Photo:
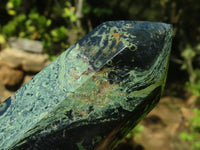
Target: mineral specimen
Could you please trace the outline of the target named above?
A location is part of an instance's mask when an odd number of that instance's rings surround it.
[[[74,150],[109,150],[113,148],[119,140],[131,130],[158,102],[164,88],[166,77],[170,52],[172,32],[172,26],[164,23],[124,21],[109,21],[100,25],[82,39],[72,46],[48,66],[39,73],[30,81],[13,95],[0,105],[0,148],[4,149],[47,150],[61,149]]]

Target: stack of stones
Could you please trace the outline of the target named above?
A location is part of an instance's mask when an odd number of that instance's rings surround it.
[[[0,62],[1,72],[0,70],[1,79],[4,85],[7,89],[15,90],[32,77],[38,72],[40,71],[46,66],[50,63],[48,55],[42,54],[42,51],[43,47],[41,42],[24,39],[9,38],[9,44],[10,48],[3,49],[0,53]],[[30,76],[27,79],[26,76]]]

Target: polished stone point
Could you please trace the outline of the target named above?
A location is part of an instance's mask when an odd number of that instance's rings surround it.
[[[0,105],[0,148],[4,150],[10,149],[23,150],[55,150],[59,149],[76,150],[111,150],[140,120],[144,118],[149,111],[157,104],[163,91],[166,78],[172,38],[172,28],[170,24],[152,22],[138,21],[110,21],[101,24],[79,41],[64,52],[54,61],[39,73],[25,85],[19,89],[16,93]]]

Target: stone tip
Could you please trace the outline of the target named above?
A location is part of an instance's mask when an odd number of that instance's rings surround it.
[[[61,149],[66,146],[70,150],[84,149],[91,150],[95,148],[100,141],[109,137],[103,149],[110,149],[130,130],[158,103],[165,83],[171,44],[171,37],[172,29],[170,24],[139,21],[110,21],[102,24],[96,28],[82,39],[63,53],[54,61],[39,73],[29,82],[26,85],[16,92],[14,96],[8,99],[10,103],[0,111],[0,131],[3,131],[0,135],[0,147],[14,149],[45,149],[49,148],[54,149]]]

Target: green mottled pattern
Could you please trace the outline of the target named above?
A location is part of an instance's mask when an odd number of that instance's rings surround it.
[[[81,84],[81,83],[86,81],[90,76],[83,75],[81,78],[77,79],[73,76],[69,76],[73,73],[77,76],[84,72],[88,70],[89,66],[82,58],[77,59],[79,51],[72,51],[70,50],[65,52],[57,59],[53,63],[43,70],[38,74],[29,82],[16,93],[12,98],[12,105],[8,108],[7,113],[1,116],[1,134],[7,133],[5,134],[7,135],[1,136],[1,141],[3,141],[2,146],[12,144],[9,142],[14,142],[9,139],[17,139],[19,138],[36,123],[42,119],[45,116],[57,105],[64,99],[66,98],[67,94],[76,90]],[[89,74],[93,74],[93,70],[92,72]]]
[[[0,147],[4,149],[13,149],[17,148],[26,149],[48,149],[56,146],[57,142],[63,140],[70,150],[83,149],[91,150],[116,127],[120,122],[124,122],[117,134],[124,135],[155,106],[159,99],[164,87],[167,72],[171,41],[172,30],[171,26],[163,23],[143,22],[121,21],[103,23],[67,50],[53,62],[38,74],[10,98],[11,102],[8,107],[2,105],[0,112]],[[121,136],[116,137],[107,147],[115,145]],[[105,128],[105,131],[100,131],[100,128]],[[56,144],[49,145],[51,142]],[[138,108],[140,110],[135,112]],[[75,135],[79,133],[82,135]]]

